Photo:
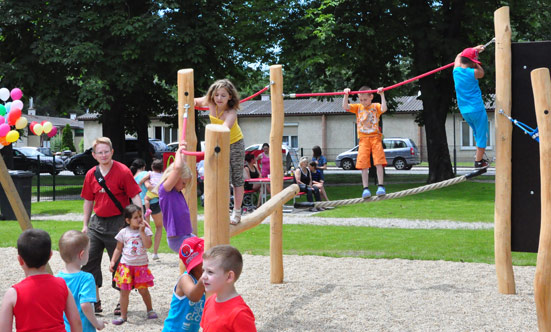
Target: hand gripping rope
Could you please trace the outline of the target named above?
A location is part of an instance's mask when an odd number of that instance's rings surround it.
[[[535,140],[539,143],[539,132],[537,127],[534,129],[527,125],[517,120],[512,118],[508,115],[504,113],[504,112],[501,108],[498,113],[508,118],[511,122],[524,131],[524,133],[530,135],[531,138]]]
[[[383,88],[382,91],[390,90],[395,88],[412,82],[425,77],[453,66],[454,62],[446,65],[417,76],[399,83]],[[301,97],[324,96],[344,95],[344,92],[324,92],[322,93],[314,93],[284,94],[284,97],[295,98]],[[350,94],[369,93],[376,93],[378,90],[367,90],[363,91],[351,91]],[[495,42],[495,38],[492,39],[484,45],[484,49],[485,48],[492,43]]]

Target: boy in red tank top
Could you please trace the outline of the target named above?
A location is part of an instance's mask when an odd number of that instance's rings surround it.
[[[12,331],[14,316],[17,331],[65,332],[63,313],[65,313],[69,322],[72,332],[82,331],[81,320],[74,299],[65,282],[62,278],[51,276],[46,269],[46,265],[51,257],[51,239],[48,233],[39,229],[28,229],[21,234],[17,242],[18,260],[25,274],[26,278],[6,291],[0,307],[0,332]]]

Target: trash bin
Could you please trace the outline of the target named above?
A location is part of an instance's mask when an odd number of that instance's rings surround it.
[[[22,201],[26,211],[30,219],[31,213],[31,194],[33,173],[28,171],[8,171],[11,177]],[[0,205],[1,219],[6,220],[16,220],[16,216],[6,195],[3,187],[0,184]]]

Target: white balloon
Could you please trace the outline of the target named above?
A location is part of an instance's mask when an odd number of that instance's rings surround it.
[[[6,88],[1,88],[0,91],[0,99],[4,101],[7,101],[9,99],[10,95],[10,91]]]
[[[23,102],[20,100],[16,100],[12,102],[11,107],[13,109],[18,109],[23,110]]]

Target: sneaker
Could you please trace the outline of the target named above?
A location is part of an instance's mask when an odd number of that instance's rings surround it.
[[[153,254],[152,257],[153,260],[160,260],[159,256],[157,255],[159,254]]]
[[[378,196],[381,196],[386,195],[386,191],[384,187],[385,186],[378,186],[378,188],[376,192],[377,197]]]
[[[362,193],[362,198],[365,199],[371,197],[371,193],[369,189],[367,188],[365,188]]]
[[[127,321],[128,320],[121,317],[119,317],[117,318],[113,320],[112,319],[112,324],[117,325],[121,325]]]
[[[154,310],[149,310],[151,311],[147,312],[147,319],[157,319],[158,317],[158,316]]]
[[[235,210],[232,214],[231,219],[230,217],[230,222],[232,225],[236,225],[240,223],[241,219],[241,213],[236,213]]]
[[[479,160],[481,161],[476,161],[474,162],[474,166],[476,169],[485,168],[489,166],[489,164],[488,160],[484,159]]]

